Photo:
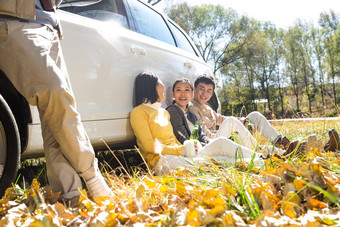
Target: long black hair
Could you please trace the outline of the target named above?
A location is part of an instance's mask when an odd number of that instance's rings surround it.
[[[135,94],[136,104],[137,106],[144,103],[151,102],[151,104],[155,103],[159,99],[158,94],[156,88],[159,79],[158,75],[152,72],[142,72],[136,77],[135,82]]]

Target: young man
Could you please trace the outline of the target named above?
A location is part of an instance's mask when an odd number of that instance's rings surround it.
[[[16,88],[27,100],[32,105],[36,105],[39,111],[43,138],[48,180],[54,192],[61,192],[60,199],[76,202],[79,195],[79,189],[83,188],[79,175],[83,178],[88,188],[91,197],[106,196],[112,195],[112,191],[107,185],[99,170],[92,146],[88,138],[75,106],[75,101],[60,46],[59,40],[61,33],[59,21],[55,12],[55,7],[59,5],[62,0],[26,0],[22,1],[0,0],[0,68]]]
[[[228,137],[233,133],[239,134],[240,137],[245,136],[242,134],[247,134],[245,126],[249,120],[254,126],[254,129],[259,131],[261,135],[277,147],[280,148],[286,149],[284,155],[288,154],[298,146],[299,142],[297,141],[290,142],[286,137],[283,137],[275,130],[261,113],[255,111],[250,113],[245,119],[238,119],[234,117],[229,117],[218,114],[207,105],[206,104],[212,96],[215,88],[215,83],[212,76],[203,75],[196,78],[194,85],[194,97],[192,100],[192,104],[188,109],[195,114],[199,120],[199,123],[206,126],[204,132],[209,138],[213,138],[221,136],[226,136]],[[326,143],[325,149],[335,151],[334,149],[339,149],[339,137],[336,131],[334,129],[329,132],[330,140]],[[249,135],[252,144],[257,143]],[[216,126],[220,126],[221,127],[217,130]],[[306,143],[301,145],[306,146]]]

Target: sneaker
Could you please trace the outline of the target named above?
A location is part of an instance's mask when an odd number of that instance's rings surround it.
[[[113,192],[112,191],[108,186],[105,181],[102,175],[99,174],[93,178],[87,181],[86,182],[86,183],[90,197],[93,199],[99,197],[111,197],[113,196]]]
[[[290,143],[290,140],[286,137],[285,136],[283,137],[279,136],[281,137],[276,141],[275,146],[275,147],[283,149],[287,149]]]
[[[329,141],[325,144],[324,149],[326,151],[330,151],[334,152],[340,149],[340,145],[339,145],[340,143],[339,136],[336,130],[335,129],[331,129],[329,132]]]

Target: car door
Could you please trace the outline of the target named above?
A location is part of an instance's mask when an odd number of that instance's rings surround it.
[[[77,103],[77,108],[81,115],[84,124],[91,140],[94,145],[103,144],[100,139],[116,143],[130,141],[134,138],[129,122],[129,114],[133,107],[133,87],[135,77],[141,72],[149,69],[148,61],[145,55],[144,36],[125,28],[115,20],[107,20],[112,12],[89,7],[85,10],[81,10],[78,15],[73,13],[61,12],[62,24],[65,39],[62,42],[63,51]],[[81,16],[82,15],[96,17],[96,20]],[[97,20],[104,17],[103,21]]]

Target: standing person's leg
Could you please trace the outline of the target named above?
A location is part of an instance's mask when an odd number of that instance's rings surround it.
[[[234,134],[237,133],[237,139],[239,144],[248,148],[253,149],[256,147],[257,143],[256,139],[252,136],[252,135],[238,119],[234,117],[227,117],[220,126],[219,129],[216,134],[215,138],[224,137],[228,138]]]
[[[57,35],[45,26],[33,23],[25,23],[17,21],[7,21],[8,27],[8,33],[7,37],[1,37],[0,57],[1,67],[16,88],[28,101],[31,105],[37,105],[41,120],[48,174],[49,180],[54,190],[60,190],[65,198],[69,198],[74,195],[79,194],[78,189],[81,186],[78,174],[88,183],[96,178],[98,179],[97,184],[102,186],[101,192],[92,196],[108,195],[110,191],[99,172],[93,149],[87,136],[82,124],[78,113],[75,108],[75,103],[68,77],[61,54]],[[89,189],[93,193],[91,183]]]

